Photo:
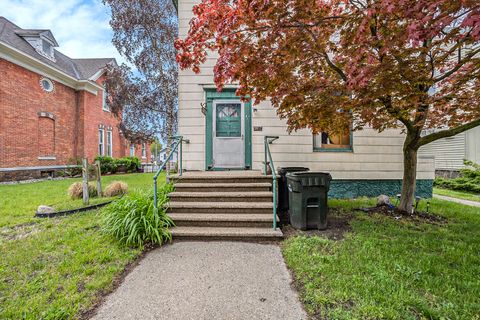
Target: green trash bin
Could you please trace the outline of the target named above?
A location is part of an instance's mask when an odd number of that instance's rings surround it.
[[[296,172],[286,174],[289,193],[289,209],[290,221],[293,227],[301,230],[314,229],[318,229],[322,230],[327,228],[327,219],[328,209],[327,202],[329,189],[332,178],[329,173],[317,172]]]

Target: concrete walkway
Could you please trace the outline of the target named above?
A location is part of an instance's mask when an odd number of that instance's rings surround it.
[[[155,250],[149,253],[129,275],[117,290],[108,296],[93,318],[97,320],[104,319],[163,319],[178,320],[225,319],[231,320],[238,319],[252,320],[257,319],[294,320],[307,318],[296,293],[291,286],[292,279],[284,263],[279,246],[250,243],[232,242],[178,242]]]
[[[478,207],[480,207],[480,202],[473,201],[456,198],[445,196],[434,194],[433,197],[436,198],[447,201],[455,202],[461,204]]]

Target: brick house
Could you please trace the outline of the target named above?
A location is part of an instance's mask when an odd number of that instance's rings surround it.
[[[23,172],[29,177],[38,176],[41,171],[49,171],[62,168],[76,159],[86,157],[91,161],[98,155],[108,155],[116,158],[131,155],[137,156],[144,162],[150,162],[150,150],[148,142],[132,145],[125,139],[118,127],[122,119],[113,115],[108,108],[103,84],[105,77],[105,67],[109,64],[116,64],[115,58],[87,59],[73,59],[54,49],[58,44],[50,30],[32,30],[22,29],[3,17],[0,18],[0,180],[21,178]]]

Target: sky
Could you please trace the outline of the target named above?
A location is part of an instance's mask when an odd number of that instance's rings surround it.
[[[113,32],[109,25],[109,9],[103,5],[101,0],[0,0],[0,15],[5,17],[20,27],[26,29],[50,29],[59,44],[57,50],[72,58],[95,58],[112,57],[116,58],[118,63],[125,62],[111,42]]]

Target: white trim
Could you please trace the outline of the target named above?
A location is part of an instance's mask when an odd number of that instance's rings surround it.
[[[56,160],[56,156],[40,156],[39,155],[38,160]]]
[[[99,79],[106,71],[104,68],[102,68],[89,78],[88,80],[93,81],[95,81]]]
[[[79,80],[27,54],[1,41],[0,42],[0,58],[4,59],[42,76],[47,77],[55,81],[77,90],[84,90],[97,96],[99,90],[103,89],[101,86],[94,82],[87,80]]]
[[[18,171],[43,170],[58,169],[77,168],[82,167],[79,165],[56,165],[52,166],[43,166],[23,167],[14,167],[4,168],[0,168],[0,172],[13,172]]]

